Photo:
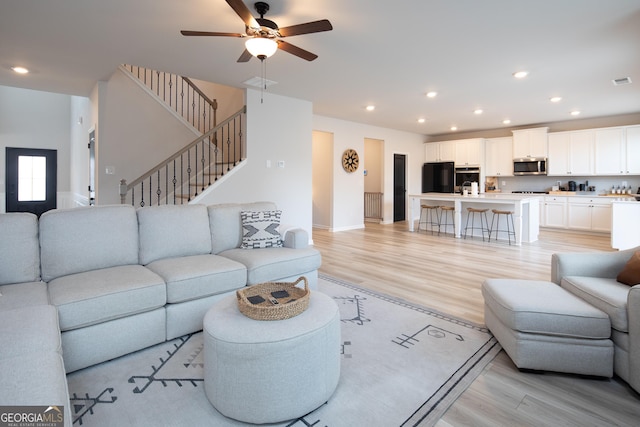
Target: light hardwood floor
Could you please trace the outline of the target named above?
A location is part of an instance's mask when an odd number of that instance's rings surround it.
[[[483,300],[479,287],[485,278],[519,278],[549,280],[551,254],[558,252],[590,252],[611,249],[609,235],[585,234],[563,231],[542,230],[540,240],[517,247],[501,241],[483,242],[481,238],[456,239],[450,234],[437,236],[424,231],[409,233],[405,222],[389,225],[366,223],[365,229],[338,232],[334,233],[318,229],[313,230],[314,246],[321,251],[323,259],[320,272],[384,293],[439,310],[483,325]],[[640,396],[618,378],[610,380],[562,374],[521,372],[513,364],[503,350],[438,422],[437,426],[640,426]]]

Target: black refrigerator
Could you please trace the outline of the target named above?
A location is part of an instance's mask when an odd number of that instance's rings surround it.
[[[435,162],[431,163],[424,163],[422,171],[422,193],[436,192],[441,193],[453,193],[455,184],[455,175],[454,162]]]

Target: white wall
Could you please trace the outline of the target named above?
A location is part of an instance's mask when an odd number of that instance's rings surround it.
[[[57,179],[58,207],[66,207],[64,199],[70,192],[70,130],[69,125],[71,96],[4,86],[0,86],[0,212],[5,212],[5,184],[6,170],[5,147],[29,148],[57,150]]]
[[[247,108],[247,160],[245,165],[232,173],[219,188],[215,188],[197,201],[204,204],[262,201],[274,201],[283,212],[282,224],[298,226],[307,230],[311,239],[312,223],[312,108],[311,102],[276,95],[268,93],[264,93],[264,103],[260,102],[260,91],[246,90]],[[278,167],[278,162],[284,162],[284,167]],[[267,161],[271,166],[267,168]]]
[[[314,115],[313,120],[313,130],[333,133],[333,162],[336,166],[333,170],[333,206],[331,230],[336,231],[364,228],[364,204],[363,200],[364,186],[364,179],[363,172],[366,167],[366,159],[363,159],[365,139],[370,138],[384,141],[384,150],[383,157],[384,169],[383,174],[384,186],[382,191],[384,195],[384,223],[393,223],[393,154],[398,153],[407,155],[407,194],[421,193],[421,168],[424,161],[424,135],[416,134],[341,120],[322,116]],[[342,153],[349,148],[355,149],[360,155],[361,161],[359,169],[355,172],[350,174],[345,172],[340,165]]]
[[[327,132],[313,131],[313,140],[312,144],[313,148],[312,159],[313,178],[312,188],[313,210],[313,226],[319,228],[330,229],[332,221],[333,193],[333,176],[334,172],[333,151],[333,134]]]
[[[89,204],[89,151],[88,147],[89,139],[89,130],[95,126],[95,120],[91,100],[85,97],[72,96],[71,99],[69,128],[70,130],[70,163],[72,166],[69,171],[70,175],[70,188],[73,199],[74,206],[85,206]]]
[[[97,184],[96,202],[101,205],[120,203],[119,186],[121,178],[131,182],[186,145],[198,136],[154,99],[146,94],[141,88],[121,71],[117,70],[104,85],[99,85],[98,95],[100,104],[98,157],[96,169],[99,180]],[[112,167],[115,174],[106,174],[107,167]]]

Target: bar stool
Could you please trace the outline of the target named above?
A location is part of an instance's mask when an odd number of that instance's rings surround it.
[[[446,235],[446,229],[449,224],[452,228],[452,232],[455,236],[454,210],[456,209],[452,206],[441,206],[440,223],[440,228],[444,228],[444,232]],[[450,215],[451,222],[448,221]],[[440,229],[438,234],[440,234]]]
[[[440,230],[440,216],[438,212],[439,206],[425,205],[421,205],[421,210],[419,222],[418,227],[418,232],[421,228],[421,224],[425,226],[425,232],[429,227],[431,230],[431,234],[433,235],[434,226],[438,228],[438,233]]]
[[[490,232],[490,236],[495,232],[496,237],[495,240],[497,240],[498,232],[506,232],[509,240],[509,245],[511,245],[511,236],[513,236],[515,243],[515,229],[513,219],[513,211],[505,211],[494,209],[492,209],[493,215],[491,227]],[[507,228],[502,230],[499,229],[500,215],[506,215],[506,220]],[[494,221],[495,223],[495,229],[494,226]]]
[[[480,229],[482,234],[483,242],[485,239],[484,234],[487,233],[489,242],[490,241],[491,231],[488,224],[487,213],[488,209],[481,209],[469,207],[467,209],[468,213],[464,233],[464,237],[466,240],[467,232],[470,228],[472,237],[473,237],[475,229]],[[478,213],[480,217],[480,227],[475,227],[475,217]],[[471,219],[471,226],[469,226],[469,219]]]

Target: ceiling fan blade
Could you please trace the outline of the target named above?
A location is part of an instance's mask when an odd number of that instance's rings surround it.
[[[318,32],[329,31],[333,29],[332,25],[328,19],[321,20],[305,23],[282,28],[279,28],[278,32],[280,33],[281,37],[286,37],[304,34],[314,33]]]
[[[181,34],[185,36],[214,36],[237,37],[245,37],[245,35],[244,34],[236,33],[214,32],[199,31],[181,30]]]
[[[261,27],[256,20],[252,15],[250,11],[243,2],[242,0],[225,0],[229,5],[243,21],[247,27],[252,28],[256,28]]]
[[[237,62],[241,63],[244,62],[248,62],[252,57],[253,56],[249,51],[245,49],[244,51],[238,59]]]
[[[288,43],[281,40],[277,40],[278,48],[308,61],[314,61],[318,56],[310,52]]]

